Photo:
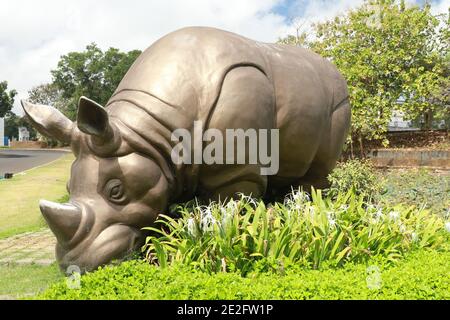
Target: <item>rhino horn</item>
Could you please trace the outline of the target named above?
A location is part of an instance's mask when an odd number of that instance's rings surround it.
[[[109,116],[104,107],[94,101],[82,96],[79,101],[77,119],[77,123],[79,130],[89,135],[94,136],[96,142],[100,144],[110,141],[114,135],[114,131],[109,121]]]
[[[21,104],[28,119],[37,130],[42,134],[46,136],[66,143],[70,143],[72,131],[74,123],[65,116],[58,110],[50,106],[34,104],[24,100],[21,100]]]
[[[82,211],[79,207],[69,203],[63,204],[53,202],[45,200],[41,200],[39,204],[41,212],[50,228],[55,235],[58,241],[63,247],[68,245],[73,238],[80,225],[82,216]]]

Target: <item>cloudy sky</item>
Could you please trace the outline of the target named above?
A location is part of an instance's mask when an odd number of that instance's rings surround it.
[[[102,48],[116,47],[122,50],[144,49],[157,39],[165,34],[182,27],[195,25],[212,26],[236,32],[259,41],[272,42],[292,30],[293,20],[297,25],[303,21],[309,22],[328,19],[350,8],[360,5],[364,0],[181,0],[162,0],[158,1],[138,0],[81,0],[73,1],[39,0],[2,0],[0,15],[0,81],[8,81],[9,87],[17,90],[19,94],[14,111],[21,114],[18,100],[27,97],[27,91],[35,85],[51,81],[50,70],[55,68],[60,56],[69,52],[83,50],[88,43],[95,42]],[[450,0],[433,0],[433,11],[445,13],[450,5]],[[409,0],[421,4],[424,0]]]

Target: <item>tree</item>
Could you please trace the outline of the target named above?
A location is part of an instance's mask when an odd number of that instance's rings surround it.
[[[372,139],[385,139],[385,134],[394,109],[402,109],[411,119],[427,111],[435,112],[435,106],[428,98],[445,86],[445,56],[448,51],[448,43],[443,42],[438,28],[440,17],[431,15],[430,5],[418,6],[406,6],[404,1],[390,0],[368,0],[360,7],[326,22],[315,24],[313,28],[315,35],[306,45],[323,56],[332,60],[347,80],[352,107],[352,124],[351,133],[353,137],[358,137],[362,145],[363,138]],[[301,35],[290,39],[305,39]],[[400,106],[399,100],[405,101]]]
[[[8,87],[8,83],[5,81],[1,82],[0,83],[0,118],[4,117],[10,113],[14,103],[14,97],[16,96],[17,92],[14,90],[7,91]]]
[[[443,80],[441,84],[428,100],[428,101],[435,109],[427,111],[435,112],[434,117],[437,120],[444,120],[447,129],[450,129],[450,54],[449,50],[450,40],[450,7],[449,9],[449,14],[446,15],[446,19],[441,25],[439,32],[441,48],[440,49],[444,67],[443,70]],[[425,126],[429,128],[432,126],[433,122],[432,123],[433,117],[428,116],[423,120],[429,120],[424,122]],[[445,19],[445,14],[442,18]]]
[[[25,116],[21,117],[20,117],[15,114],[11,112],[5,118],[5,136],[9,137],[10,139],[14,138],[18,139],[18,131],[19,127],[26,127],[30,134],[30,138],[31,140],[35,138],[37,133],[35,129],[34,129],[32,125],[30,125]]]
[[[28,100],[33,103],[53,106],[69,117],[71,116],[69,108],[68,108],[70,104],[69,99],[63,98],[63,93],[53,82],[48,84],[42,84],[34,87],[28,91]]]
[[[34,87],[28,91],[28,99],[31,103],[48,105],[52,106],[56,108],[66,115],[67,117],[72,118],[75,116],[68,107],[70,106],[69,100],[64,98],[61,90],[59,90],[55,84],[52,83],[48,84],[42,84]],[[36,137],[40,140],[46,142],[48,146],[56,146],[60,143],[58,141],[48,137],[42,135],[35,131],[33,127],[28,125],[27,127],[30,132],[30,136],[32,135]]]
[[[61,93],[61,97],[66,99],[67,104],[65,112],[70,119],[75,119],[77,103],[80,96],[84,95],[94,100],[103,105],[107,103],[108,100],[131,65],[141,52],[137,50],[126,52],[122,52],[115,48],[110,48],[104,53],[94,42],[86,47],[86,50],[82,52],[71,52],[61,57],[56,69],[51,71],[53,78],[53,83]]]

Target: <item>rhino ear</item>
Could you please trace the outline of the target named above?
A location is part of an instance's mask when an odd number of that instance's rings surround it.
[[[87,134],[92,135],[98,138],[105,138],[109,135],[110,131],[109,118],[107,113],[104,107],[94,101],[82,96],[79,100],[77,119],[77,124],[79,129],[83,132]]]
[[[50,106],[33,104],[25,100],[21,100],[22,106],[27,117],[34,127],[42,134],[46,136],[66,143],[70,143],[72,130],[74,125],[72,121],[65,116],[58,110]]]

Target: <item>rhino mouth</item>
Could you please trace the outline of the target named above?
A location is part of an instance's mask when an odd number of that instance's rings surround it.
[[[107,226],[103,225],[99,222],[94,226],[94,214],[87,208],[78,203],[66,203],[62,204],[41,200],[40,207],[43,216],[52,231],[57,239],[56,254],[61,270],[65,270],[70,266],[79,266],[82,272],[91,271],[114,260],[122,260],[128,257],[142,245],[144,236],[142,231],[134,227],[118,223]]]

